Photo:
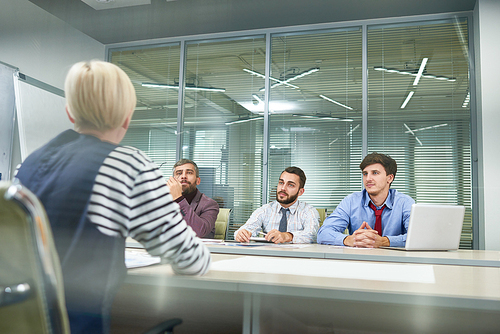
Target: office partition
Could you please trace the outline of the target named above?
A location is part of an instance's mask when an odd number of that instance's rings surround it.
[[[308,178],[304,200],[331,213],[345,195],[363,189],[359,165],[365,153],[375,151],[391,155],[398,163],[398,172],[392,187],[413,197],[418,202],[466,205],[467,211],[461,243],[461,248],[472,248],[472,179],[471,158],[474,148],[471,136],[471,76],[469,41],[470,15],[466,13],[406,18],[280,28],[247,32],[178,38],[177,48],[180,52],[178,64],[169,56],[156,57],[165,46],[152,44],[109,50],[110,60],[127,70],[139,92],[138,113],[124,142],[170,157],[169,165],[179,156],[193,159],[204,167],[215,168],[215,185],[227,191],[218,199],[227,202],[224,196],[232,196],[233,213],[230,231],[244,223],[254,209],[274,199],[276,180],[283,168],[293,165],[303,168]],[[144,86],[146,79],[157,86]],[[156,94],[156,99],[150,98],[148,94]],[[154,159],[159,165],[165,160]]]

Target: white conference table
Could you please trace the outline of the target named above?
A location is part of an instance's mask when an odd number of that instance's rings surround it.
[[[167,318],[179,316],[184,319],[184,324],[176,329],[176,333],[349,333],[356,331],[366,333],[500,333],[500,269],[496,266],[484,266],[368,261],[357,261],[314,256],[306,258],[302,253],[306,248],[302,248],[299,257],[216,253],[212,253],[212,270],[203,277],[175,276],[169,265],[159,265],[129,270],[125,286],[120,292],[114,305],[113,317],[114,321],[113,333],[129,333],[124,328],[141,330]],[[317,253],[329,254],[321,248]],[[381,257],[383,253],[371,254]]]
[[[372,261],[408,263],[458,265],[475,266],[500,267],[500,251],[468,250],[446,251],[407,251],[388,249],[373,249],[346,247],[341,247],[317,244],[299,245],[287,244],[283,245],[265,244],[267,246],[229,246],[214,244],[208,244],[211,253],[229,254],[292,257],[315,258],[346,260]]]
[[[406,251],[386,249],[369,249],[363,248],[341,247],[317,244],[283,244],[279,245],[263,243],[240,244],[232,242],[226,244],[208,243],[207,245],[211,253],[222,254],[251,255],[304,258],[330,259],[364,261],[373,261],[407,263],[458,265],[473,266],[500,267],[500,251],[470,250],[444,251]],[[142,245],[132,239],[127,239],[127,247],[134,248],[142,248]]]

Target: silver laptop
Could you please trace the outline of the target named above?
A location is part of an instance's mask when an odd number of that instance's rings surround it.
[[[429,251],[442,250],[457,250],[459,246],[465,210],[464,206],[441,205],[429,204],[413,204],[412,206],[408,230],[406,243],[404,248],[388,247],[386,248],[411,251],[412,250],[425,250]]]

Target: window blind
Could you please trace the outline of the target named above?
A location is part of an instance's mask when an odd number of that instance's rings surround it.
[[[361,190],[361,174],[358,167],[361,160],[362,75],[361,68],[361,29],[356,27],[350,29],[272,36],[272,58],[271,77],[289,84],[276,85],[271,89],[270,114],[270,133],[269,182],[270,200],[275,198],[277,180],[282,170],[289,166],[297,166],[304,170],[307,178],[304,194],[299,198],[319,208],[326,208],[330,214],[342,199],[352,192]]]
[[[263,122],[258,110],[258,102],[252,95],[256,89],[263,87],[257,73],[263,74],[265,66],[265,39],[261,36],[247,38],[197,42],[186,44],[186,86],[194,89],[185,89],[183,140],[182,157],[193,159],[199,166],[202,173],[199,189],[217,201],[220,207],[231,208],[228,239],[233,239],[233,232],[249,218],[252,212],[260,206],[262,201],[262,178]]]
[[[141,149],[155,162],[167,179],[172,174],[172,167],[175,163],[176,153],[176,137],[177,119],[178,89],[172,89],[144,86],[146,84],[175,85],[179,77],[180,53],[180,47],[179,43],[168,45],[129,50],[116,51],[111,53],[111,61],[125,71],[130,78],[136,91],[137,103],[129,129],[121,143],[123,145],[129,145]]]
[[[466,206],[466,212],[460,248],[472,248],[472,213],[471,176],[470,109],[468,104],[469,84],[467,19],[445,21],[403,24],[381,27],[373,26],[368,31],[368,152],[377,151],[389,154],[398,162],[398,172],[392,187],[411,196],[419,203],[435,203]]]
[[[289,166],[299,166],[307,175],[306,191],[300,199],[331,213],[345,196],[363,188],[359,165],[363,157],[362,129],[366,128],[368,133],[367,150],[389,154],[397,161],[399,169],[392,187],[411,196],[418,202],[465,205],[466,214],[460,248],[472,248],[472,197],[469,89],[468,23],[466,19],[455,18],[451,20],[426,21],[386,25],[375,25],[367,27],[368,96],[362,96],[362,28],[355,26],[338,29],[291,32],[271,34],[269,124],[269,143],[264,138],[264,120],[266,42],[264,36],[244,36],[227,39],[215,39],[186,42],[185,80],[182,133],[177,133],[177,116],[180,52],[180,43],[111,51],[111,61],[123,68],[131,78],[137,91],[138,101],[131,126],[123,142],[142,149],[160,166],[165,176],[169,176],[176,157],[176,138],[182,134],[182,157],[194,160],[202,171],[201,190],[217,200],[221,206],[232,209],[229,237],[262,203],[264,145],[268,145],[268,200],[274,200],[279,173]],[[362,123],[363,98],[368,102],[368,122]],[[143,86],[144,82],[159,84],[164,87]]]

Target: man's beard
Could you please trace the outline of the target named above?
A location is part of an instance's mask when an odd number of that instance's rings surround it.
[[[196,190],[196,184],[189,184],[187,188],[186,189],[182,191],[183,196],[189,195],[191,193]]]
[[[280,200],[279,196],[279,192],[277,192],[276,195],[276,199],[279,203],[287,205],[288,204],[292,203],[296,200],[298,196],[298,192],[294,195],[290,196],[289,194],[288,197],[286,199]]]

